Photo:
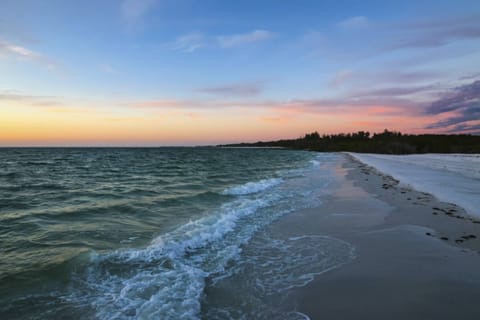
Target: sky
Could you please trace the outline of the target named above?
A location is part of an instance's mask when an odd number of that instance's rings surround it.
[[[465,133],[480,134],[480,1],[446,0],[359,1],[177,0],[98,0],[94,1],[34,0],[0,0],[0,146],[152,146],[197,145],[295,138],[314,131],[324,134],[361,131],[379,132],[386,129],[410,133]]]

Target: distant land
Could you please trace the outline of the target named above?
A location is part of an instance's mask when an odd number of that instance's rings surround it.
[[[333,152],[344,151],[366,153],[397,154],[440,153],[480,153],[480,136],[467,134],[405,134],[385,129],[383,132],[370,134],[368,131],[359,131],[355,133],[325,135],[321,135],[317,132],[306,134],[302,137],[295,139],[288,139],[273,141],[261,141],[253,143],[239,143],[235,144],[217,145],[220,147],[279,147],[291,149],[316,151],[323,152]]]

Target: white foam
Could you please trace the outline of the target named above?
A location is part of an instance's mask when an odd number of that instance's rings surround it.
[[[291,316],[291,320],[295,320],[295,318],[300,319],[307,320],[311,320],[309,316],[305,314],[298,311],[294,311],[290,313]]]
[[[240,185],[229,188],[223,191],[222,194],[227,195],[246,195],[263,191],[269,188],[279,185],[283,180],[280,178],[273,178],[269,179],[263,179],[259,181],[255,182],[250,182]]]
[[[233,276],[219,283],[213,283],[218,288],[217,292],[225,296],[223,302],[214,299],[208,304],[210,307],[206,314],[207,319],[274,319],[295,320],[310,319],[307,315],[292,309],[293,306],[289,304],[289,290],[306,285],[319,275],[339,267],[355,258],[355,250],[352,245],[344,241],[331,237],[315,235],[306,235],[282,240],[272,238],[269,232],[265,231],[253,238],[245,248],[239,264],[232,266]],[[236,288],[230,291],[229,288]],[[212,294],[215,296],[215,289]]]
[[[257,287],[262,293],[262,295],[271,295],[283,293],[295,287],[301,287],[313,281],[314,277],[321,274],[336,268],[352,260],[355,256],[355,251],[352,245],[342,240],[326,236],[312,235],[304,235],[306,236],[293,237],[286,240],[277,240],[265,238],[261,238],[253,255],[247,258],[257,276]]]
[[[141,249],[132,249],[116,251],[105,255],[92,255],[93,262],[86,280],[93,301],[89,301],[97,310],[97,317],[101,319],[112,319],[157,318],[161,315],[161,319],[196,319],[200,313],[200,298],[203,291],[205,278],[211,274],[223,272],[228,262],[239,258],[240,245],[248,240],[262,223],[269,223],[265,216],[263,222],[259,219],[259,225],[243,223],[239,226],[239,221],[279,200],[279,196],[274,193],[255,199],[242,198],[222,206],[218,213],[188,223],[171,232],[155,238],[148,247]]]

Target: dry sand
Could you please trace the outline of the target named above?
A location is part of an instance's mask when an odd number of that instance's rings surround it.
[[[278,221],[273,227],[275,233],[287,236],[310,234],[328,235],[351,243],[356,249],[356,258],[347,264],[318,276],[306,286],[295,289],[290,293],[290,301],[294,302],[296,310],[314,319],[480,319],[480,222],[466,215],[464,210],[452,204],[440,202],[430,195],[403,187],[396,181],[345,155],[345,159],[334,169],[341,178],[332,195],[324,199],[322,207],[295,212]]]

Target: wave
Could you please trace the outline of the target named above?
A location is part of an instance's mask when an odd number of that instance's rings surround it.
[[[74,300],[90,299],[89,303],[94,306],[100,319],[129,319],[142,317],[153,318],[160,316],[164,319],[175,319],[182,318],[195,319],[200,312],[200,303],[205,284],[205,278],[213,274],[223,272],[229,261],[237,259],[241,251],[240,245],[248,240],[259,226],[240,221],[269,205],[278,197],[272,196],[260,199],[241,199],[224,205],[219,213],[190,222],[169,233],[155,238],[148,247],[141,249],[120,250],[106,255],[92,254],[92,264],[85,275],[77,275],[77,281],[86,284],[90,293],[86,296],[77,296]]]
[[[201,303],[207,280],[211,283],[230,277],[235,270],[231,266],[243,258],[242,251],[244,245],[248,243],[257,232],[283,215],[297,209],[318,205],[317,197],[306,196],[302,190],[296,187],[299,181],[288,183],[279,189],[273,187],[288,181],[281,178],[270,178],[225,189],[223,194],[242,196],[221,206],[216,212],[202,218],[187,223],[168,233],[158,236],[144,249],[124,249],[105,254],[92,254],[91,265],[85,273],[75,275],[75,280],[82,289],[68,298],[92,306],[96,311],[96,317],[103,319],[125,319],[148,318],[177,319],[181,318],[198,319],[202,311]],[[311,280],[315,272],[310,272],[293,283],[287,282],[284,289],[302,285]],[[289,240],[289,243],[306,244],[310,238]],[[265,279],[263,293],[268,294],[274,290],[266,287],[266,283],[272,279]]]
[[[278,185],[284,181],[280,178],[271,178],[269,179],[263,179],[259,181],[255,182],[250,182],[240,185],[228,188],[223,191],[222,194],[227,195],[246,195],[263,191],[267,189]]]
[[[211,197],[224,204],[208,211],[208,216],[192,220],[153,239],[145,248],[125,248],[108,252],[89,252],[89,263],[78,262],[82,267],[71,272],[71,282],[68,289],[57,297],[59,302],[88,309],[81,318],[116,319],[159,319],[197,319],[203,316],[206,289],[236,274],[237,266],[245,265],[245,259],[267,266],[258,266],[259,282],[259,294],[268,295],[302,285],[310,281],[319,270],[308,266],[331,268],[338,262],[326,258],[319,262],[311,261],[316,259],[323,246],[335,247],[337,251],[345,253],[347,246],[322,237],[310,237],[285,239],[283,243],[268,238],[267,248],[257,247],[257,254],[244,252],[259,232],[283,215],[294,210],[318,205],[319,200],[314,190],[325,189],[329,178],[313,182],[308,171],[314,167],[307,163],[305,168],[285,171],[281,173],[277,172],[278,178],[265,179],[231,187],[220,193],[204,193],[195,195],[195,201]],[[278,254],[282,260],[272,269],[280,271],[295,265],[298,270],[291,279],[272,278],[267,265],[270,261],[260,261],[269,252]],[[75,213],[82,212],[84,218],[93,208],[96,214],[105,217],[110,210],[119,210],[123,203],[114,201],[110,205],[90,208],[85,213],[82,206],[76,208]],[[287,319],[306,319],[305,315],[290,311]],[[131,240],[132,234],[125,238],[124,244]],[[239,197],[222,197],[222,195],[231,195]],[[153,200],[147,196],[144,201]],[[309,251],[304,254],[302,248]]]

